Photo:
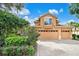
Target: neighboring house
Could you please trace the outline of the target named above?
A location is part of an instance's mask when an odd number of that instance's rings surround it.
[[[69,26],[72,27],[72,34],[74,34],[79,35],[79,27],[76,27],[70,24],[66,24],[65,26]]]
[[[72,37],[71,27],[60,25],[59,22],[56,17],[49,13],[48,13],[40,17],[39,18],[39,19],[34,22],[35,24],[35,26],[37,30],[40,35],[39,38],[41,40],[51,40],[58,39],[56,40],[67,39],[71,39]]]
[[[79,28],[75,27],[73,27],[72,30],[72,34],[76,34],[79,35]]]

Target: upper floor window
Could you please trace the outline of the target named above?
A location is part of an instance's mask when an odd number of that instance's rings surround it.
[[[51,25],[52,21],[52,19],[50,18],[45,18],[44,25]]]

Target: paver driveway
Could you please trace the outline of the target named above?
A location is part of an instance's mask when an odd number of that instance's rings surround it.
[[[38,43],[37,48],[37,54],[35,55],[40,56],[79,56],[79,41],[71,40],[55,40],[53,41],[37,41],[37,45]]]

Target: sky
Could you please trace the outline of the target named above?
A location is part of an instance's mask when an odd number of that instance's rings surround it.
[[[56,16],[60,22],[62,24],[66,24],[68,22],[72,21],[79,22],[79,19],[78,19],[73,15],[70,14],[69,9],[69,4],[67,3],[26,3],[28,4],[24,4],[24,6],[23,10],[19,12],[19,16],[27,20],[32,24],[30,25],[34,25],[34,21],[38,19],[38,17],[44,14],[49,12],[50,13]]]

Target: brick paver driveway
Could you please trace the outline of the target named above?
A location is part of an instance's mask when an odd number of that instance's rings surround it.
[[[37,54],[35,55],[40,56],[79,56],[79,41],[71,40],[55,40],[53,41],[37,41],[37,45],[38,43],[37,48]]]

